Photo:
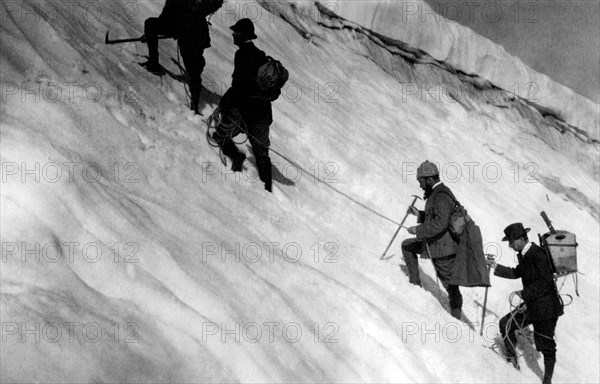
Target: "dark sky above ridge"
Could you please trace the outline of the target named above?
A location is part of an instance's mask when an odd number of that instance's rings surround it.
[[[529,66],[600,104],[600,0],[546,0],[542,1],[512,0],[425,0],[436,11],[449,19],[469,27],[479,34],[484,36],[501,45],[511,54],[519,57]]]

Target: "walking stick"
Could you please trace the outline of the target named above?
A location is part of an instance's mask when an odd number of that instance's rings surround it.
[[[382,255],[381,254],[380,260],[386,260],[385,256],[399,232],[403,225],[409,214],[408,210],[405,216],[392,238]],[[409,208],[413,206],[417,200],[418,199],[420,199],[420,197],[416,195],[411,195],[415,197],[414,198]]]
[[[490,288],[486,286],[485,291],[484,301],[483,306],[482,320],[481,321],[480,336],[484,335],[483,334],[483,331],[484,323],[486,312],[487,301],[488,293],[488,288]],[[492,267],[489,264],[487,267],[488,276]]]

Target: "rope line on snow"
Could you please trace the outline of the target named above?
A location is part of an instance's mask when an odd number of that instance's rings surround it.
[[[271,149],[272,153],[273,152],[299,169],[304,173],[310,176],[314,176],[314,179],[318,181],[334,191],[335,193],[339,194],[372,213],[396,225],[400,225],[400,223],[380,213],[361,202],[344,192],[334,187],[330,184],[306,170],[306,169],[287,157],[277,151],[278,150]]]
[[[299,164],[281,153],[270,146],[267,146],[269,150],[297,168],[299,170],[309,176],[311,176],[320,183],[331,189],[336,193],[342,196],[377,216],[394,224],[399,226],[400,223],[368,206],[346,193],[334,187],[329,183],[307,170]],[[259,139],[248,133],[239,111],[232,109],[233,118],[229,118],[230,122],[226,128],[228,133],[233,137],[236,129],[248,136],[257,141],[262,143]],[[210,134],[210,130],[216,127],[215,123],[223,122],[221,107],[217,107],[205,122],[207,126],[207,133],[206,135],[210,145],[215,147],[214,140]],[[220,155],[222,162],[221,152]]]

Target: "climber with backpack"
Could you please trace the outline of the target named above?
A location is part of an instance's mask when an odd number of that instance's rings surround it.
[[[158,44],[159,34],[161,38],[170,37],[178,40],[178,47],[187,73],[190,97],[190,109],[199,114],[199,106],[202,80],[201,76],[206,62],[203,56],[204,50],[210,46],[209,25],[207,18],[219,9],[223,5],[223,0],[166,0],[163,10],[159,17],[153,17],[145,20],[143,41],[148,44],[148,61],[140,64],[153,74],[160,74],[165,73],[159,62]]]
[[[245,133],[251,145],[260,179],[264,184],[264,189],[272,193],[272,165],[269,156],[269,129],[273,120],[271,102],[278,98],[284,85],[288,78],[288,72],[279,62],[271,58],[253,44],[252,40],[257,38],[254,29],[254,25],[250,19],[245,18],[240,20],[231,27],[234,44],[239,47],[235,54],[231,86],[223,96],[219,104],[218,112],[223,116],[220,120],[234,123],[217,125],[211,137],[221,149],[222,153],[231,159],[232,163],[231,169],[235,172],[241,172],[246,155],[237,148],[232,138],[241,133]]]
[[[426,160],[417,168],[417,181],[425,193],[424,198],[426,202],[424,211],[419,211],[412,205],[407,212],[417,216],[419,225],[407,228],[409,233],[416,235],[416,238],[407,239],[402,242],[402,253],[409,272],[409,281],[415,285],[421,285],[418,266],[417,253],[432,260],[436,273],[448,293],[451,315],[457,319],[461,318],[463,300],[459,287],[447,283],[450,279],[458,248],[457,242],[453,239],[449,231],[449,225],[450,215],[454,207],[455,198],[450,189],[440,181],[439,172],[436,165]]]
[[[524,228],[523,223],[513,223],[505,228],[503,241],[508,241],[510,247],[517,252],[518,265],[514,268],[499,265],[493,260],[488,261],[489,265],[495,269],[495,275],[504,278],[522,280],[523,290],[517,292],[524,302],[501,319],[499,324],[506,350],[506,360],[519,370],[519,367],[515,347],[517,342],[516,331],[533,323],[535,347],[544,355],[544,371],[543,384],[550,384],[556,361],[556,343],[554,339],[555,330],[559,316],[564,315],[563,304],[555,285],[553,274],[553,266],[545,249],[529,241],[528,236],[529,228]]]
[[[437,165],[426,160],[417,168],[417,180],[425,193],[424,198],[426,202],[424,211],[420,211],[415,207],[411,205],[406,212],[417,216],[419,225],[407,228],[409,233],[417,236],[402,241],[402,252],[408,271],[410,283],[421,287],[417,253],[422,257],[431,259],[438,277],[448,293],[451,316],[461,320],[463,299],[459,286],[472,287],[489,287],[489,276],[486,266],[480,229],[470,217],[449,188],[441,182]]]

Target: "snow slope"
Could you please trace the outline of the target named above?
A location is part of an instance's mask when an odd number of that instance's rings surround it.
[[[581,166],[571,152],[550,146],[539,127],[555,132],[536,111],[516,102],[504,108],[474,100],[469,107],[457,102],[430,101],[404,92],[402,77],[419,76],[447,79],[439,68],[395,59],[387,67],[379,62],[383,57],[356,30],[328,28],[331,19],[313,7],[288,6],[285,21],[254,2],[228,2],[212,19],[212,47],[206,51],[204,117],[193,116],[187,107],[174,41],[160,41],[162,63],[170,73],[159,78],[137,66],[147,51],[142,44],[103,45],[104,33],[110,28],[112,38],[142,35],[143,19],[160,13],[161,2],[103,1],[72,6],[48,1],[2,2],[1,35],[1,221],[2,253],[0,296],[2,332],[0,375],[2,382],[538,382],[542,357],[525,344],[522,372],[514,371],[486,347],[494,343],[498,318],[508,310],[507,296],[521,285],[492,277],[484,337],[479,337],[479,326],[454,321],[447,312],[447,298],[436,283],[430,262],[423,261],[424,290],[409,285],[399,253],[403,230],[393,244],[388,261],[379,260],[414,194],[422,194],[414,178],[416,165],[426,159],[440,163],[442,176],[480,224],[488,252],[500,255],[500,263],[514,265],[514,254],[499,240],[507,223],[522,221],[536,233],[546,232],[538,212],[545,209],[558,227],[576,232],[579,240],[580,294],[557,324],[558,360],[554,382],[597,382],[599,378],[598,183],[594,171]],[[252,163],[242,175],[228,172],[204,138],[205,122],[229,83],[235,49],[227,26],[255,11],[259,47],[281,60],[291,72],[284,96],[275,102],[271,137],[276,184],[273,196],[262,190]],[[463,289],[465,317],[472,323],[479,322],[484,289]],[[573,292],[570,280],[563,290]]]

